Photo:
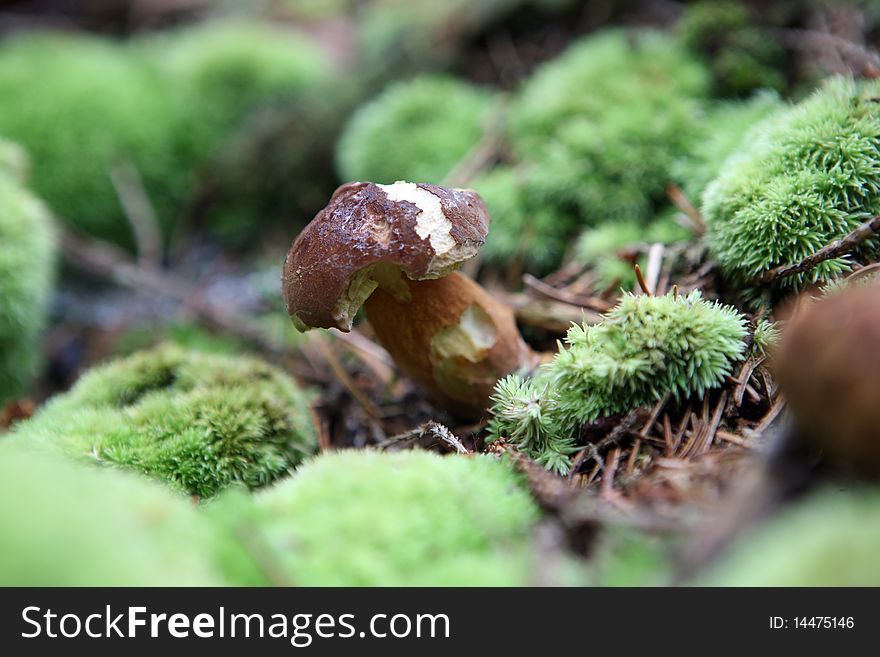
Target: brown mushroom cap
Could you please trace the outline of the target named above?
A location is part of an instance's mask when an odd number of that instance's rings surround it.
[[[476,254],[483,244],[488,233],[489,213],[477,192],[402,181],[389,185],[360,182],[347,183],[336,190],[327,206],[310,222],[293,243],[286,259],[282,281],[287,310],[297,328],[334,327],[344,331],[350,330],[355,313],[383,280],[393,287],[398,275],[388,276],[387,268],[400,269],[412,280],[436,279],[449,273]]]

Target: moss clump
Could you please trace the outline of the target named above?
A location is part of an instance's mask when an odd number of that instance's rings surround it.
[[[559,208],[560,214],[570,217],[570,227],[599,223],[609,219],[643,221],[652,218],[655,204],[663,200],[665,187],[671,179],[670,167],[687,147],[709,82],[706,72],[676,41],[657,32],[606,31],[584,39],[530,77],[512,104],[509,117],[510,137],[518,158],[531,164],[528,186],[538,202]]]
[[[761,525],[734,545],[731,551],[697,580],[697,584],[713,586],[880,586],[880,570],[876,567],[877,547],[880,542],[880,494],[875,490],[857,490],[849,491],[825,490],[816,493]]]
[[[731,307],[705,301],[696,290],[687,296],[636,296],[625,294],[620,303],[597,325],[574,326],[567,332],[567,348],[561,348],[554,360],[530,380],[505,379],[496,386],[490,434],[493,439],[507,438],[551,469],[566,472],[580,424],[610,415],[652,405],[668,393],[677,398],[705,394],[707,390],[719,386],[745,354],[746,320]]]
[[[680,398],[694,394],[703,395],[708,390],[720,385],[735,363],[744,357],[747,320],[731,307],[703,300],[699,292],[695,291],[686,296],[655,296],[625,294],[618,306],[609,312],[599,325],[572,326],[565,339],[570,348],[560,351],[550,366],[554,384],[566,393],[562,401],[563,411],[582,422],[652,404],[668,393]]]
[[[91,36],[76,36],[50,32],[7,39],[0,48],[0,132],[25,146],[33,158],[33,186],[59,216],[82,231],[130,248],[135,244],[112,176],[132,164],[167,238],[188,207],[190,198],[212,169],[225,144],[246,128],[250,115],[270,105],[295,101],[330,75],[326,60],[306,39],[286,31],[248,22],[216,22],[124,43]],[[234,218],[252,234],[261,217],[272,214],[249,206]],[[237,189],[247,189],[247,182],[262,175],[252,168],[236,172]],[[136,184],[127,179],[120,186]]]
[[[679,26],[679,31],[684,42],[692,51],[705,58],[712,72],[716,93],[720,95],[745,95],[757,89],[773,89],[781,91],[785,89],[786,83],[782,70],[784,50],[773,36],[754,21],[748,7],[738,0],[702,0],[687,6]]]
[[[185,98],[191,112],[188,137],[195,142],[193,146],[201,156],[233,132],[253,110],[268,103],[287,101],[328,76],[331,71],[325,56],[304,37],[294,32],[258,22],[236,21],[214,21],[165,33],[142,44],[173,85],[177,94]]]
[[[169,346],[139,353],[89,371],[67,392],[51,402],[32,419],[22,424],[14,435],[19,442],[50,446],[83,461],[131,469],[165,481],[176,490],[207,497],[230,485],[239,484],[254,489],[285,475],[317,447],[309,415],[307,398],[282,371],[253,358],[212,356]]]
[[[833,79],[807,99],[790,108],[775,113],[749,134],[742,147],[725,161],[720,174],[704,192],[703,211],[709,225],[709,243],[712,254],[732,278],[743,282],[776,266],[795,263],[844,235],[880,211],[880,106],[876,101],[880,82],[857,83],[845,78]],[[830,281],[849,270],[853,257],[845,256],[825,261],[806,272],[777,280],[775,287],[781,290],[797,289],[809,283]],[[866,250],[874,250],[876,244],[870,243]]]
[[[486,128],[486,121],[492,106],[492,95],[467,83],[446,77],[423,76],[409,81],[393,83],[374,99],[360,108],[350,119],[338,143],[337,159],[340,176],[346,180],[366,180],[382,183],[391,183],[401,179],[439,184],[460,160],[478,143]]]
[[[529,535],[538,514],[535,504],[506,464],[487,457],[445,457],[422,451],[389,453],[369,451],[348,451],[324,454],[301,467],[293,477],[257,494],[252,500],[233,495],[220,498],[207,508],[240,544],[226,550],[228,571],[243,584],[288,583],[329,586],[391,586],[522,585],[527,583]]]
[[[88,233],[126,245],[132,245],[132,237],[111,179],[113,167],[126,162],[134,165],[166,228],[172,221],[172,208],[179,204],[186,186],[171,137],[179,128],[179,110],[167,86],[147,64],[119,45],[101,38],[48,33],[7,39],[0,47],[0,133],[24,145],[32,159],[32,182],[35,190],[61,218]]]
[[[11,167],[21,172],[25,167],[20,152],[6,142],[0,142],[0,147],[16,157],[7,165],[0,165],[0,407],[8,400],[24,393],[27,385],[36,372],[39,361],[38,339],[45,323],[54,272],[55,241],[50,218],[44,205],[21,186],[20,182],[7,172]]]
[[[4,529],[0,534],[0,586],[192,586],[219,585],[224,583],[207,558],[214,543],[211,525],[200,517],[188,499],[182,499],[158,485],[130,474],[107,470],[101,471],[5,445],[0,450],[0,522]]]

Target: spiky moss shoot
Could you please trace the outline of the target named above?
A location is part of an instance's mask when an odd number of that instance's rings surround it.
[[[655,243],[668,244],[693,238],[693,234],[676,222],[674,212],[667,211],[648,225],[633,221],[606,222],[587,229],[581,233],[576,244],[574,256],[576,261],[583,265],[593,267],[599,287],[607,289],[613,287],[632,289],[636,282],[634,264],[638,263],[644,269],[647,263],[646,255],[638,255],[636,249]]]
[[[439,184],[480,140],[486,129],[488,117],[493,105],[493,94],[465,82],[448,77],[422,76],[408,81],[391,83],[385,90],[354,113],[343,131],[337,146],[337,165],[342,179],[392,183],[398,180],[410,180]]]
[[[875,101],[880,89],[880,81],[859,82],[837,77],[793,107],[774,113],[749,134],[742,147],[725,161],[720,174],[705,191],[702,207],[709,226],[708,238],[711,252],[730,277],[742,282],[777,266],[796,263],[849,232],[880,210],[880,105]],[[875,240],[856,254],[827,260],[806,272],[778,279],[772,286],[781,291],[801,288],[808,284],[832,280],[850,269],[853,261],[877,249]]]
[[[687,6],[678,28],[683,42],[695,53],[705,58],[712,72],[715,90],[718,95],[745,95],[757,89],[772,89],[783,91],[787,85],[782,69],[784,62],[784,51],[772,34],[757,23],[746,5],[738,0],[702,0]]]
[[[664,191],[671,178],[670,170],[675,159],[687,149],[709,83],[706,71],[677,41],[652,31],[630,32],[605,30],[578,42],[558,58],[543,66],[527,81],[509,109],[509,137],[519,158],[532,164],[528,185],[537,198],[571,216],[570,228],[612,219],[644,221],[653,216],[654,205],[664,201]]]
[[[0,168],[0,408],[9,400],[25,393],[27,385],[35,374],[39,363],[38,341],[45,324],[55,264],[55,235],[47,209],[13,177]]]
[[[495,393],[491,398],[493,403],[490,410],[492,417],[488,426],[489,441],[507,440],[520,451],[527,453],[539,463],[549,470],[564,474],[569,471],[571,454],[576,450],[575,437],[560,411],[559,393],[545,377],[527,378],[513,374],[496,383]]]
[[[530,381],[513,378],[504,379],[496,386],[490,426],[490,439],[506,438],[548,467],[562,473],[568,471],[570,454],[582,424],[607,416],[653,405],[668,393],[677,398],[703,394],[708,390],[719,386],[732,371],[733,365],[745,357],[746,319],[731,307],[703,300],[699,292],[695,291],[687,296],[653,296],[624,294],[620,303],[597,325],[572,326],[567,335],[567,348],[562,347],[552,361]]]
[[[560,405],[564,414],[581,422],[654,404],[667,393],[677,398],[704,394],[708,390],[719,386],[732,371],[733,365],[744,357],[747,320],[732,307],[704,300],[697,290],[686,296],[654,296],[625,294],[618,305],[607,314],[600,324],[573,326],[565,337],[569,347],[560,351],[549,366],[554,385],[560,392]]]
[[[739,148],[749,131],[775,112],[787,106],[774,91],[762,91],[745,100],[731,100],[717,102],[707,109],[697,128],[698,138],[691,145],[686,155],[675,164],[674,172],[685,193],[693,203],[698,205],[705,189],[721,172],[726,159]]]
[[[13,436],[20,443],[50,446],[82,461],[130,469],[167,482],[174,489],[206,498],[235,483],[256,489],[286,475],[316,448],[316,441],[309,415],[307,396],[285,373],[255,358],[215,356],[168,346],[132,355],[88,371],[69,392],[54,399],[32,419],[21,424]]]
[[[187,186],[186,174],[182,173],[172,136],[179,132],[180,109],[169,88],[149,66],[125,47],[101,38],[55,33],[40,33],[6,39],[0,46],[0,133],[25,147],[31,158],[31,185],[59,217],[82,231],[130,247],[134,241],[111,177],[114,168],[134,166],[165,228],[170,226]]]
[[[880,571],[877,567],[877,547],[880,543],[880,493],[875,489],[841,491],[827,489],[818,492],[768,520],[745,536],[723,557],[696,580],[696,584],[708,586],[859,586],[880,586]]]
[[[210,556],[214,543],[213,528],[196,510],[189,499],[179,497],[161,486],[132,474],[107,469],[100,471],[50,455],[3,445],[0,449],[0,553],[0,586],[212,586],[226,583],[213,567]]]
[[[323,454],[303,465],[294,476],[247,499],[234,494],[220,497],[205,508],[229,531],[230,539],[239,545],[226,547],[227,570],[235,583],[250,585],[266,583],[333,586],[433,586],[524,585],[528,582],[530,531],[539,514],[536,506],[507,464],[486,456],[444,457],[425,451],[393,452],[350,451]]]
[[[500,166],[476,177],[468,186],[475,189],[485,201],[491,217],[491,229],[480,255],[488,262],[503,265],[519,260],[528,269],[541,272],[550,270],[560,262],[567,246],[568,220],[558,214],[552,206],[535,203],[526,192],[524,175],[514,167]]]
[[[760,319],[756,323],[753,331],[750,352],[752,356],[759,358],[769,356],[775,349],[778,345],[780,339],[781,333],[779,326],[775,323],[765,319]]]

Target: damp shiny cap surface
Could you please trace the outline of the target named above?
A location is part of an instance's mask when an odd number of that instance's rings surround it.
[[[298,329],[334,327],[347,332],[358,309],[390,271],[400,271],[412,280],[435,279],[446,275],[474,256],[484,244],[489,226],[489,214],[483,201],[475,191],[400,181],[390,185],[361,182],[347,183],[336,190],[327,205],[303,230],[291,246],[284,267],[282,286],[288,312]]]

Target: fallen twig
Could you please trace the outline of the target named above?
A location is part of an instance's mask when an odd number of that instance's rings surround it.
[[[704,235],[707,230],[707,224],[701,214],[678,186],[671,185],[667,187],[667,196],[676,208],[680,210],[691,222],[698,235]]]
[[[379,449],[391,451],[411,448],[415,443],[424,448],[428,448],[439,443],[444,445],[461,454],[471,453],[454,434],[444,425],[434,421],[429,421],[414,429],[390,437],[378,445]]]
[[[552,286],[537,278],[530,274],[526,273],[522,277],[523,284],[541,295],[560,302],[579,307],[587,308],[602,313],[606,312],[614,306],[605,300],[592,296],[588,297],[572,294],[566,291]]]
[[[854,230],[844,237],[830,243],[797,263],[780,266],[764,272],[750,280],[751,285],[765,285],[778,279],[801,273],[810,269],[827,260],[841,256],[853,250],[866,240],[870,239],[880,233],[880,215],[877,215]]]

